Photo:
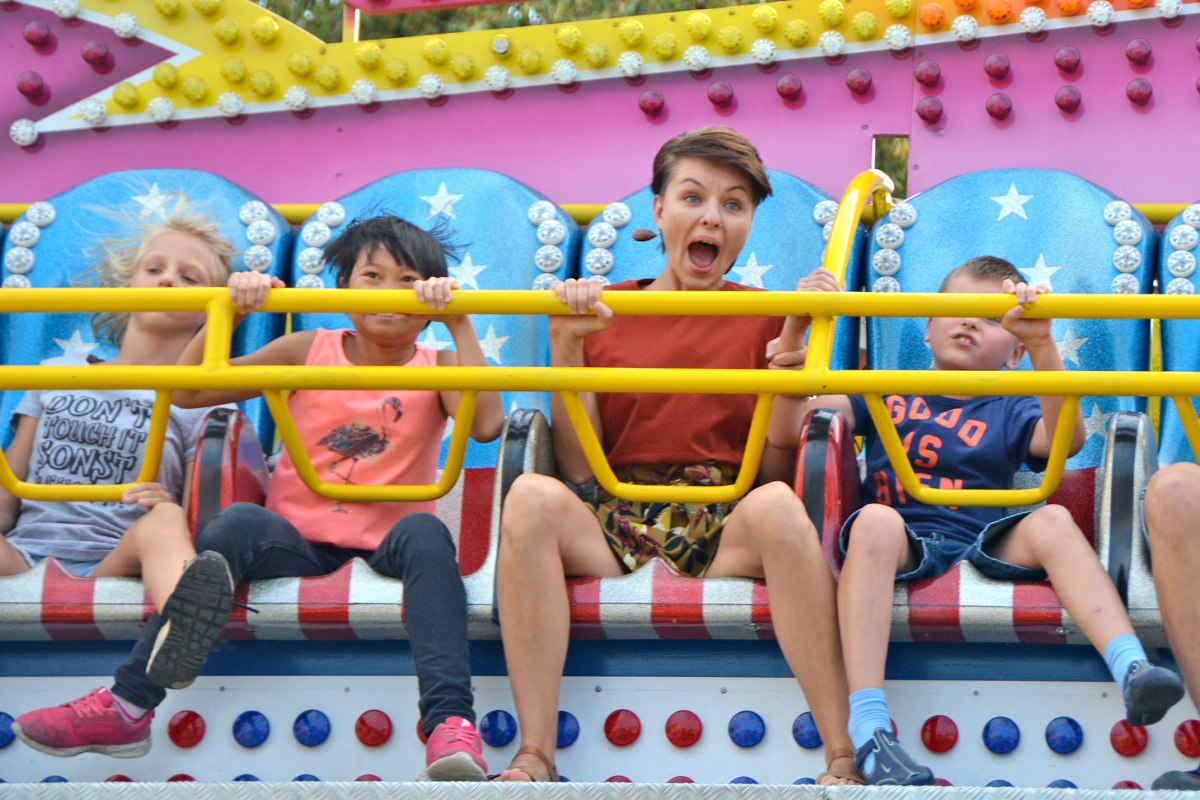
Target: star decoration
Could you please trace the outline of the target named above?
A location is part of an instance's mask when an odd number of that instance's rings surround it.
[[[170,198],[170,194],[162,192],[155,182],[145,195],[137,195],[130,198],[140,205],[140,216],[148,216],[155,214],[166,217],[166,203]]]
[[[1089,337],[1075,337],[1070,327],[1068,327],[1062,340],[1056,343],[1057,348],[1064,362],[1070,361],[1080,366],[1078,354],[1079,349],[1088,341]]]
[[[428,348],[439,350],[447,349],[452,342],[440,340],[436,337],[433,326],[426,328],[425,335],[421,340],[420,344]]]
[[[453,433],[455,425],[455,419],[451,417],[447,419],[447,420],[442,439],[444,441],[450,438]]]
[[[510,336],[497,336],[493,326],[489,325],[484,339],[479,339],[479,344],[486,357],[498,364],[502,364],[500,352],[501,347],[509,340]]]
[[[1049,266],[1047,265],[1043,254],[1040,254],[1034,267],[1029,269],[1021,268],[1020,271],[1026,274],[1029,284],[1035,287],[1044,284],[1048,290],[1052,290],[1051,276],[1062,268],[1059,266]]]
[[[470,253],[468,252],[464,254],[461,263],[457,266],[450,266],[448,269],[452,276],[457,279],[462,287],[467,287],[479,289],[476,279],[477,275],[488,267],[485,265],[475,265],[472,260]]]
[[[731,271],[739,276],[739,282],[743,285],[760,288],[765,288],[762,281],[762,277],[765,272],[771,269],[774,265],[759,265],[756,254],[751,252],[745,265],[733,267]]]
[[[991,197],[992,201],[998,203],[1001,208],[998,221],[1011,214],[1015,214],[1027,220],[1028,218],[1023,207],[1025,203],[1032,199],[1033,195],[1023,195],[1019,194],[1014,184],[1010,184],[1010,187],[1006,195]]]
[[[513,399],[509,410],[509,414],[515,413],[519,408],[517,401]]]
[[[1115,412],[1101,413],[1098,404],[1094,404],[1092,414],[1084,419],[1085,425],[1085,441],[1094,435],[1105,436],[1106,434],[1109,419],[1113,416]]]
[[[54,343],[63,350],[63,355],[69,356],[87,355],[98,346],[98,343],[92,342],[84,342],[81,337],[80,331],[76,329],[69,339],[65,339],[53,338]]]
[[[431,219],[440,214],[444,214],[452,219],[456,219],[453,204],[464,196],[447,193],[446,183],[442,182],[436,195],[420,196],[421,200],[429,203],[430,207],[427,219]]]

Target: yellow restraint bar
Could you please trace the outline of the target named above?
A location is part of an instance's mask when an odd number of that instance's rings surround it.
[[[459,477],[478,391],[560,392],[598,484],[615,496],[637,501],[708,503],[735,500],[751,488],[761,460],[774,398],[778,395],[858,394],[863,396],[903,488],[914,498],[935,505],[1020,505],[1050,497],[1061,480],[1080,395],[1174,397],[1193,449],[1200,453],[1200,424],[1188,398],[1200,394],[1200,373],[829,370],[835,317],[955,316],[1001,317],[1014,303],[1007,295],[754,292],[733,294],[701,292],[605,293],[604,302],[620,315],[811,315],[808,362],[803,370],[751,370],[495,367],[399,367],[230,366],[229,358],[234,312],[226,289],[30,289],[0,291],[0,312],[205,311],[208,321],[203,362],[197,366],[105,366],[84,370],[66,366],[0,366],[0,390],[81,388],[126,390],[151,388],[158,393],[140,482],[156,476],[166,424],[168,393],[177,389],[261,390],[303,482],[319,495],[346,501],[413,501],[434,499],[448,493]],[[304,449],[280,392],[307,389],[376,390],[452,390],[464,393],[445,468],[438,484],[419,486],[351,486],[321,482]],[[1065,397],[1043,484],[1039,489],[1000,491],[932,489],[919,483],[881,398],[887,394],[1045,395]],[[643,486],[618,482],[578,399],[578,392],[752,394],[758,397],[739,477],[734,485],[717,487]],[[1059,295],[1040,298],[1028,318],[1200,318],[1200,296]],[[262,311],[276,313],[382,313],[435,314],[409,291],[273,289]],[[858,219],[869,202],[878,215],[888,209],[890,181],[880,172],[859,174],[844,196],[827,246],[825,267],[843,279]],[[552,291],[460,291],[440,314],[567,314]],[[0,456],[0,486],[22,499],[115,501],[132,484],[101,486],[34,485],[19,481]]]

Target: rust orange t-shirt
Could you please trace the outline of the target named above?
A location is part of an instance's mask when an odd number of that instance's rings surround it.
[[[680,465],[710,461],[741,463],[756,400],[754,395],[599,393],[597,397],[603,432],[603,445],[612,467],[649,464]],[[608,330],[592,334],[584,340],[584,363],[591,367],[766,369],[766,345],[782,332],[783,317],[651,316],[615,316]],[[652,279],[621,282],[605,289],[638,291],[651,283]],[[720,291],[760,291],[726,281]]]

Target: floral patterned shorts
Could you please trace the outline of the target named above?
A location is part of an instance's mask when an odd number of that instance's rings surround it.
[[[737,502],[706,505],[632,502],[614,497],[592,481],[587,486],[595,499],[586,500],[595,512],[610,546],[627,569],[634,571],[655,557],[659,557],[682,576],[703,577],[716,553],[721,531]],[[657,465],[619,467],[614,470],[621,482],[652,485],[720,486],[736,482],[738,466],[714,462],[705,463],[679,466]]]

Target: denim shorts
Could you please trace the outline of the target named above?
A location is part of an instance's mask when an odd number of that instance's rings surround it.
[[[968,561],[987,577],[1003,581],[1043,581],[1047,577],[1044,570],[1021,567],[998,559],[988,554],[1016,524],[1031,512],[1020,512],[990,523],[971,542],[940,532],[918,534],[906,524],[905,528],[911,550],[919,562],[914,570],[896,576],[896,581],[911,581],[935,578],[943,574],[960,561]],[[838,546],[840,558],[844,563],[852,525],[860,510],[848,517],[841,530]]]
[[[103,559],[93,560],[76,560],[61,558],[55,558],[61,567],[77,577],[89,577],[92,571],[100,564]],[[47,557],[32,556],[19,547],[16,548],[31,569],[35,568],[40,562],[44,561]]]

